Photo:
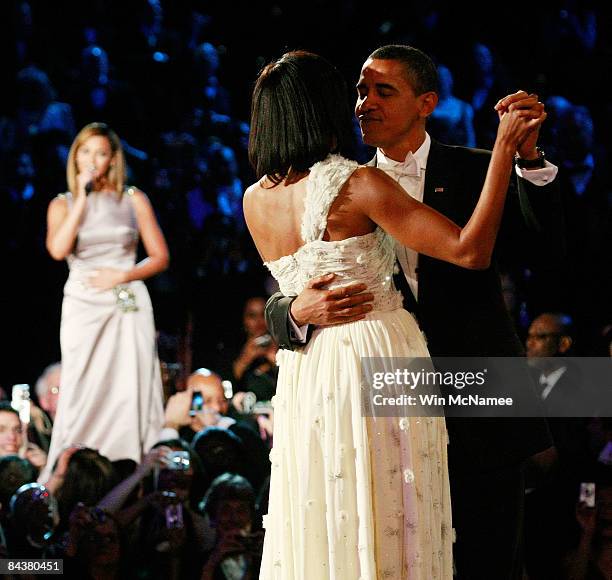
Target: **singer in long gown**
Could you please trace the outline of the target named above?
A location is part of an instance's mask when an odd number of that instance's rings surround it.
[[[62,382],[47,464],[39,479],[46,482],[56,460],[65,447],[77,444],[96,449],[111,460],[128,458],[139,462],[146,451],[156,442],[163,423],[163,395],[151,300],[143,279],[162,271],[168,263],[168,253],[165,241],[147,197],[137,189],[124,187],[124,161],[120,142],[115,133],[104,124],[96,123],[84,128],[75,139],[68,160],[68,192],[57,197],[49,206],[47,247],[54,258],[68,260],[69,276],[64,288],[60,335],[62,358]],[[139,234],[149,257],[135,265]]]

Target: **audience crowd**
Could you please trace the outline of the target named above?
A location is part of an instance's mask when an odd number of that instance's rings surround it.
[[[562,263],[551,262],[546,246],[503,254],[501,276],[507,305],[526,348],[544,404],[552,405],[562,397],[572,370],[563,364],[537,363],[565,356],[612,356],[612,288],[610,272],[612,185],[610,177],[612,108],[603,85],[612,60],[612,39],[603,33],[611,18],[593,2],[556,1],[525,14],[514,10],[484,15],[490,26],[477,26],[466,7],[443,2],[380,6],[376,14],[362,1],[315,2],[307,8],[288,1],[229,4],[188,1],[139,0],[129,3],[95,1],[75,8],[74,3],[11,0],[0,5],[2,70],[8,89],[0,94],[0,244],[6,272],[0,302],[7,321],[0,378],[0,557],[64,558],[65,570],[83,578],[257,578],[269,481],[277,348],[267,331],[263,310],[267,296],[276,290],[246,232],[241,206],[242,192],[255,179],[247,159],[249,96],[258,68],[287,48],[305,47],[330,58],[353,84],[362,60],[377,46],[394,42],[413,44],[435,57],[440,70],[440,103],[427,128],[433,137],[450,144],[490,148],[498,121],[493,105],[503,96],[520,88],[539,93],[549,114],[540,138],[546,157],[558,166],[566,239]],[[44,247],[46,209],[51,199],[66,188],[64,169],[69,146],[79,128],[92,121],[105,121],[123,136],[130,176],[151,198],[170,248],[171,268],[148,283],[153,299],[165,393],[165,422],[157,445],[137,464],[130,460],[111,462],[95,450],[75,445],[62,453],[48,482],[36,482],[45,462],[61,383],[59,328],[62,287],[68,269],[49,258]],[[551,419],[555,449],[533,459],[528,467],[525,524],[525,575],[529,580],[612,578],[612,423],[611,419]],[[30,400],[17,409],[10,404],[12,384],[31,384]],[[366,162],[374,152],[361,144],[356,133],[354,158]],[[503,248],[517,248],[524,242],[503,231]]]

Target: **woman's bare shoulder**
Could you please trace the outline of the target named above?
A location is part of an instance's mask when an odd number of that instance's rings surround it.
[[[381,188],[384,184],[395,183],[393,179],[386,174],[381,170],[372,166],[359,166],[351,175],[346,184],[346,190],[354,195],[364,194],[368,194]]]
[[[350,178],[359,179],[363,181],[375,181],[392,179],[383,171],[377,167],[364,165],[359,165]]]
[[[248,187],[243,196],[243,207],[245,212],[250,210],[255,205],[261,207],[262,202],[264,202],[273,186],[266,177],[262,177],[262,178]]]
[[[245,191],[244,196],[244,200],[250,199],[256,196],[260,192],[262,188],[261,184],[261,180],[258,181],[250,185]]]
[[[149,202],[149,199],[145,192],[137,187],[133,186],[129,186],[124,190],[124,194],[131,198],[133,202],[138,203],[144,203]]]
[[[146,215],[154,213],[153,206],[149,197],[145,192],[138,188],[133,186],[130,186],[124,190],[124,195],[126,195],[131,202],[137,215]]]
[[[68,209],[68,197],[69,193],[61,193],[57,195],[49,202],[48,211],[58,212],[67,211]]]

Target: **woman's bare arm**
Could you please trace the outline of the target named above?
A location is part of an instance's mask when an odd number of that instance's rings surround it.
[[[78,233],[79,228],[86,204],[86,197],[78,195],[74,200],[73,206],[69,208],[67,200],[64,196],[55,198],[50,202],[47,213],[47,225],[46,246],[49,253],[55,260],[63,260],[72,252]]]

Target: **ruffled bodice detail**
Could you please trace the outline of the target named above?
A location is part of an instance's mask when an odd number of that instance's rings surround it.
[[[388,311],[403,307],[401,294],[395,289],[392,278],[395,261],[394,240],[379,227],[371,233],[336,241],[323,241],[327,225],[328,213],[333,202],[347,180],[359,164],[337,155],[332,155],[312,166],[307,180],[304,215],[302,219],[301,234],[304,244],[295,253],[265,264],[279,284],[281,292],[286,295],[297,295],[305,288],[309,280],[317,276],[333,273],[337,276],[329,286],[330,290],[353,283],[366,283],[369,292],[374,294],[373,311]]]

